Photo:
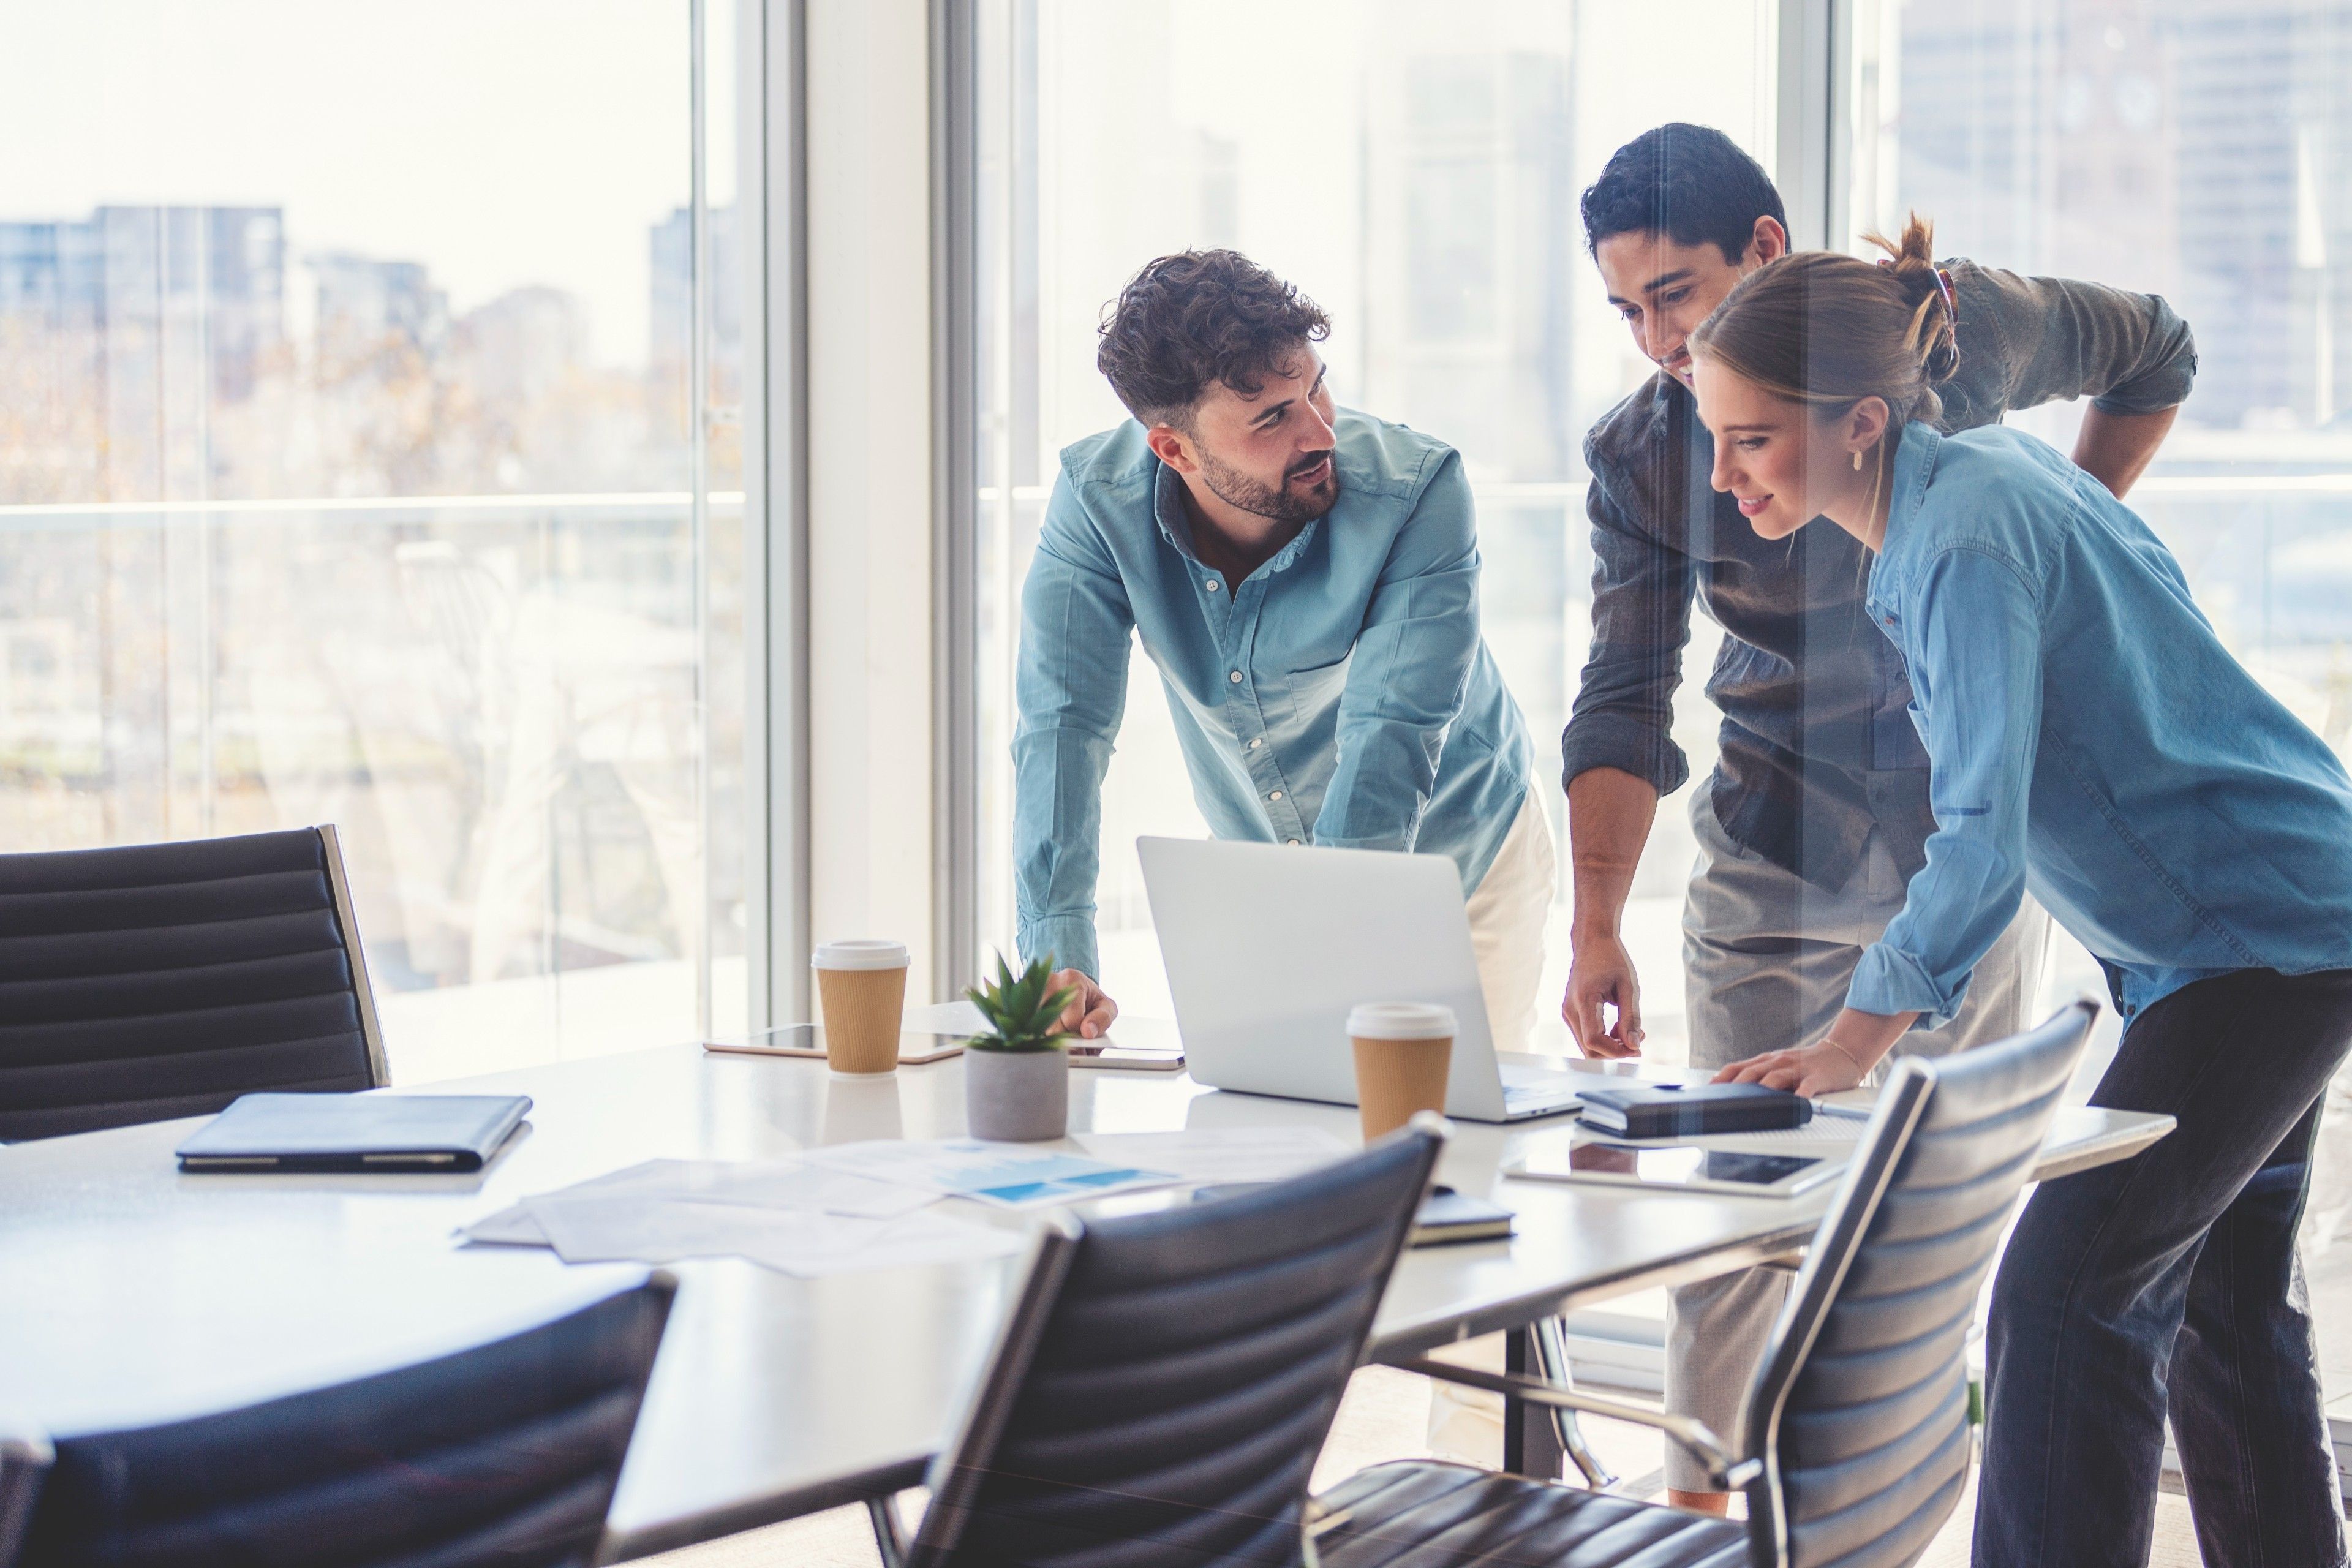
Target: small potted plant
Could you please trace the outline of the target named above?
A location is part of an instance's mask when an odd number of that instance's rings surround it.
[[[1067,1061],[1062,1047],[1061,1012],[1076,994],[1073,989],[1051,987],[1051,957],[1032,962],[1016,979],[1000,952],[995,982],[966,992],[991,1027],[966,1041],[964,1078],[968,1131],[972,1137],[988,1141],[1031,1142],[1061,1138],[1067,1131]]]

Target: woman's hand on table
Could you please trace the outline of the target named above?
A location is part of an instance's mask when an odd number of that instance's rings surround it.
[[[1724,1067],[1712,1081],[1718,1083],[1755,1083],[1813,1098],[1859,1087],[1864,1076],[1864,1068],[1841,1047],[1826,1041],[1810,1047],[1762,1054]]]

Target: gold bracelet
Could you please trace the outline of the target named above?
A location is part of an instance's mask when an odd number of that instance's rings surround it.
[[[1825,1037],[1822,1044],[1829,1048],[1836,1050],[1856,1068],[1858,1074],[1866,1077],[1868,1069],[1845,1047],[1832,1037]]]

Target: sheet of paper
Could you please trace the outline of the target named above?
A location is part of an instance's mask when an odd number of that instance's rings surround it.
[[[851,1217],[803,1209],[781,1209],[678,1200],[625,1200],[560,1196],[528,1199],[524,1205],[560,1257],[572,1263],[626,1260],[661,1264],[692,1258],[734,1256],[795,1277],[811,1278],[848,1271],[970,1260],[1006,1255],[1024,1246],[1018,1234],[935,1214],[913,1213],[885,1219]]]
[[[882,1219],[898,1217],[938,1201],[938,1193],[807,1164],[795,1158],[760,1162],[650,1161],[583,1182],[541,1197],[619,1203],[679,1201]],[[547,1246],[551,1240],[525,1201],[467,1226],[460,1233],[471,1241],[492,1245]]]
[[[1028,1208],[1097,1197],[1111,1193],[1175,1184],[1181,1179],[1171,1172],[1117,1164],[1061,1151],[966,1139],[932,1142],[880,1141],[832,1146],[811,1151],[806,1160],[843,1173],[1012,1208]]]
[[[1210,1184],[1279,1181],[1340,1158],[1349,1152],[1348,1143],[1326,1129],[1306,1126],[1272,1126],[1154,1132],[1079,1133],[1074,1139],[1100,1161],[1171,1172],[1187,1182]]]

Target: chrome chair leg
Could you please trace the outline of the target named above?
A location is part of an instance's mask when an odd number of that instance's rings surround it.
[[[885,1568],[902,1568],[907,1553],[907,1546],[895,1511],[893,1495],[886,1495],[866,1498],[866,1502],[879,1559]]]
[[[1591,1490],[1607,1490],[1621,1479],[1601,1462],[1582,1436],[1576,1413],[1555,1405],[1549,1410],[1559,1446],[1583,1476]],[[1562,1318],[1552,1315],[1534,1324],[1533,1338],[1538,1371],[1543,1379],[1563,1389],[1572,1389],[1573,1385]]]

